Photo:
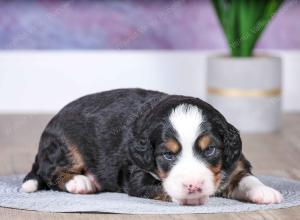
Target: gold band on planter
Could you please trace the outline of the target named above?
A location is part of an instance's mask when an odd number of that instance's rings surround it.
[[[228,88],[224,88],[208,87],[207,90],[208,94],[221,96],[240,97],[270,97],[279,96],[281,93],[281,89],[278,88],[266,90],[261,89],[242,89]]]

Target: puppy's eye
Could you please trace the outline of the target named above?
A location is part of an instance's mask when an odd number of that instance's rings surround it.
[[[213,146],[209,146],[204,152],[204,156],[206,157],[210,157],[214,155],[216,151],[216,148]]]
[[[175,160],[176,156],[173,154],[169,152],[165,153],[163,153],[164,160],[165,159],[170,161]]]

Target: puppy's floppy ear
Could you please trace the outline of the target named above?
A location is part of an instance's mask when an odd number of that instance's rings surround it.
[[[160,123],[160,118],[157,118],[159,108],[156,106],[164,99],[160,98],[149,102],[149,105],[144,105],[145,111],[141,111],[141,113],[136,119],[134,123],[130,126],[131,128],[128,133],[129,145],[127,145],[129,150],[129,156],[134,164],[140,168],[146,171],[154,171],[156,165],[155,161],[154,152],[155,145],[152,142],[153,138],[151,136]]]
[[[149,139],[145,134],[141,136],[134,139],[136,140],[132,140],[131,144],[129,147],[129,155],[131,159],[134,163],[136,165],[140,168],[147,171],[153,171],[155,166],[154,159],[154,148],[151,143]]]
[[[242,149],[242,143],[239,132],[234,126],[228,123],[226,123],[226,126],[225,126],[223,139],[224,145],[223,159],[224,165],[223,164],[224,169],[230,169],[234,164],[240,157]]]

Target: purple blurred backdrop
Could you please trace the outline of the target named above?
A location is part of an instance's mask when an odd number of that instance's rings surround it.
[[[221,49],[226,48],[226,43],[221,29],[219,25],[210,1],[205,0],[126,0],[78,1],[74,0],[64,1],[53,0],[13,1],[0,0],[0,49],[7,49],[125,49]],[[285,1],[281,10],[273,19],[258,44],[258,48],[283,49],[300,49],[300,2],[296,0]]]

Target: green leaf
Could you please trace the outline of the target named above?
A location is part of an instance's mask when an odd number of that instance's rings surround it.
[[[284,0],[211,0],[227,40],[232,56],[252,56],[254,48],[257,42],[263,31],[276,12],[279,8],[283,1]]]

